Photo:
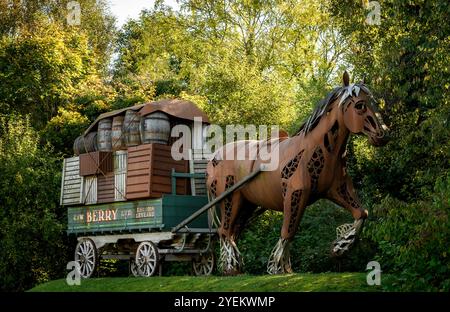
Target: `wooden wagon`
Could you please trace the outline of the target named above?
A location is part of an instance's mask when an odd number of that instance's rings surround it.
[[[116,118],[127,119],[125,113],[130,111],[136,116],[157,112],[167,114],[170,125],[184,123],[191,127],[193,118],[199,116],[208,122],[204,114],[189,102],[174,100],[165,100],[146,104],[101,115],[75,143],[74,149],[76,156],[64,160],[61,190],[61,205],[66,206],[68,213],[68,235],[76,235],[78,243],[75,248],[75,260],[79,265],[79,272],[82,277],[87,278],[93,274],[98,266],[100,259],[118,259],[130,261],[130,271],[136,276],[151,276],[159,272],[163,261],[192,261],[194,274],[199,275],[208,275],[212,273],[215,264],[212,246],[215,240],[216,229],[206,193],[205,176],[207,158],[176,161],[171,157],[170,148],[173,141],[161,139],[161,133],[155,133],[160,137],[154,142],[141,140],[129,131],[129,139],[121,142],[114,141],[114,135],[120,139],[128,134],[124,125],[120,136],[114,133]],[[107,141],[108,131],[112,132],[112,144]],[[152,132],[149,121],[144,125]],[[195,154],[196,150],[190,150],[191,155]],[[208,206],[199,213],[200,208]],[[189,221],[180,226],[187,218]]]

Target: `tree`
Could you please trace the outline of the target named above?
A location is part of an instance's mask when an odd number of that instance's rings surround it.
[[[60,160],[52,155],[52,151],[39,145],[39,137],[31,126],[29,119],[16,115],[0,116],[0,183],[0,290],[5,291],[22,291],[28,289],[37,283],[43,282],[60,276],[64,271],[67,259],[64,230],[65,216],[65,211],[58,208],[58,203],[60,179]]]
[[[19,37],[2,37],[0,44],[0,112],[5,113],[14,111],[23,114],[30,114],[33,125],[38,129],[43,127],[47,121],[57,114],[58,107],[66,105],[71,101],[77,89],[79,83],[93,74],[92,54],[89,48],[86,36],[73,31],[67,32],[63,30],[58,25],[42,21],[42,24],[36,26],[32,33],[24,32]]]
[[[341,33],[349,48],[344,57],[353,65],[356,78],[365,76],[368,84],[380,102],[380,107],[385,120],[391,129],[392,141],[386,148],[377,150],[373,159],[366,159],[362,152],[357,162],[366,164],[363,168],[370,189],[377,192],[388,193],[405,200],[421,197],[431,191],[437,177],[445,175],[449,168],[449,137],[450,85],[450,56],[447,52],[450,48],[448,37],[450,26],[442,21],[446,19],[450,8],[448,1],[407,1],[395,0],[383,1],[381,7],[381,25],[368,25],[365,21],[368,12],[360,1],[332,1],[328,5],[336,24],[340,25]],[[366,175],[370,172],[383,172],[383,175]]]
[[[23,33],[31,33],[42,24],[42,18],[48,22],[57,24],[65,30],[69,31],[72,30],[85,34],[88,39],[89,46],[96,57],[94,64],[99,70],[106,71],[113,47],[115,32],[115,20],[109,10],[107,2],[103,0],[79,0],[75,1],[80,5],[80,25],[70,25],[67,21],[68,16],[74,11],[69,5],[69,1],[63,0],[47,0],[33,1],[11,0],[0,0],[0,37],[7,37],[14,38],[19,36]]]
[[[341,64],[342,48],[337,31],[328,24],[326,11],[315,1],[217,1],[200,0],[196,1],[181,1],[181,12],[175,12],[157,2],[154,9],[142,13],[139,20],[129,22],[119,34],[118,57],[115,73],[116,80],[131,74],[144,75],[154,82],[156,89],[156,96],[181,95],[204,97],[203,108],[209,113],[212,120],[219,123],[268,123],[279,124],[293,131],[334,81]]]

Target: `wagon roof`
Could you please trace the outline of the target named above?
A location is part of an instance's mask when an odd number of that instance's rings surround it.
[[[204,123],[208,123],[209,125],[209,120],[205,113],[196,106],[193,102],[185,100],[175,99],[164,99],[161,100],[133,106],[104,113],[99,116],[89,127],[83,134],[86,135],[97,125],[100,120],[113,117],[119,115],[128,110],[138,111],[141,116],[147,115],[157,111],[161,111],[167,114],[181,119],[194,120],[194,117],[201,117]]]
[[[156,111],[161,111],[178,118],[190,120],[194,120],[194,117],[201,117],[204,122],[209,123],[209,120],[205,113],[201,110],[192,102],[186,100],[174,99],[166,99],[158,101],[149,103],[144,105],[144,106],[139,112],[141,116],[147,115]]]

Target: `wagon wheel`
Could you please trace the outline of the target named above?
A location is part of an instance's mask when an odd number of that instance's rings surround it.
[[[214,268],[215,262],[214,252],[208,252],[198,257],[200,258],[194,258],[192,263],[193,265],[193,269],[196,276],[206,276],[211,275]]]
[[[148,277],[153,276],[156,272],[158,268],[159,264],[159,255],[158,250],[155,244],[149,241],[140,243],[138,247],[136,253],[136,261],[135,259],[137,269],[139,276]]]
[[[136,263],[134,258],[131,258],[130,261],[130,270],[132,274],[134,277],[138,277],[140,276],[138,271]]]
[[[97,267],[97,263],[98,255],[96,247],[93,241],[89,238],[85,238],[79,242],[76,246],[75,251],[75,260],[79,265],[79,273],[82,278],[89,278],[93,273]]]

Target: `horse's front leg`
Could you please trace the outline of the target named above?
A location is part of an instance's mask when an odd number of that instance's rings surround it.
[[[368,212],[362,208],[360,201],[353,187],[353,184],[350,177],[346,176],[341,179],[337,179],[327,195],[327,198],[339,205],[350,211],[355,221],[353,225],[343,226],[337,229],[342,229],[337,238],[333,243],[332,252],[335,256],[339,256],[349,250],[356,240],[357,236],[362,229],[364,221],[368,217]]]
[[[348,210],[356,221],[367,218],[368,214],[367,210],[364,210],[357,195],[350,177],[347,176],[342,179],[337,180],[332,187],[328,193],[327,198]]]
[[[267,270],[268,274],[277,274],[292,273],[289,248],[292,240],[296,232],[307,202],[307,196],[306,191],[299,189],[290,189],[285,185],[283,186],[284,208],[284,215],[281,233],[281,237],[272,251],[269,260]]]

